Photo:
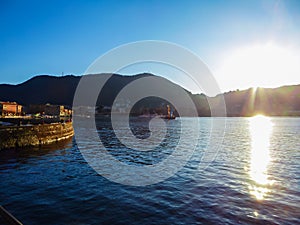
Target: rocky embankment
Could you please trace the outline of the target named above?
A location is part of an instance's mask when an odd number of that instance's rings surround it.
[[[0,126],[0,149],[14,148],[31,146],[35,146],[49,144],[53,143],[70,138],[75,134],[73,129],[72,122],[67,122],[65,123],[61,123],[41,124],[37,125],[15,126]]]

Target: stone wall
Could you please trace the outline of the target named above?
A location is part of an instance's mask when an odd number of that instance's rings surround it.
[[[41,124],[37,125],[17,126],[6,126],[0,127],[0,149],[8,148],[21,147],[41,145],[54,143],[58,141],[63,140],[70,138],[75,134],[73,129],[72,122],[67,123],[63,123]]]

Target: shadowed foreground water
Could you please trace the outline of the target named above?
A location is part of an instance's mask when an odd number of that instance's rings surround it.
[[[268,119],[228,118],[223,148],[218,154],[216,158],[206,170],[199,170],[198,166],[207,140],[211,118],[183,118],[193,121],[200,121],[201,126],[199,132],[203,134],[200,139],[195,152],[188,164],[172,177],[160,183],[144,187],[125,186],[120,184],[112,183],[96,173],[84,160],[74,141],[63,143],[57,147],[45,147],[41,149],[7,150],[0,152],[0,202],[4,207],[25,224],[256,224],[300,224],[300,144],[300,118],[274,118]],[[166,142],[162,143],[160,151],[142,155],[131,152],[115,140],[113,133],[110,129],[105,129],[106,122],[98,121],[99,134],[106,147],[111,149],[111,154],[127,163],[139,163],[143,164],[152,163],[163,159],[165,154],[170,154],[172,148],[177,142],[180,120],[168,121],[169,125]],[[139,121],[133,121],[133,126],[139,127]],[[146,132],[142,129],[136,133]]]

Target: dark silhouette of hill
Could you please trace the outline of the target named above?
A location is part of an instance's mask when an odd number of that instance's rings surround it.
[[[23,83],[16,85],[0,84],[0,101],[15,101],[22,105],[39,104],[58,104],[70,106],[72,105],[74,94],[76,90],[78,84],[82,76],[77,76],[69,75],[60,77],[45,75],[40,75],[32,78],[28,80]],[[136,79],[140,78],[144,76],[149,76],[152,74],[141,74],[134,76],[125,76],[114,74],[108,81],[104,87],[102,91],[104,101],[102,103],[105,105],[110,105],[113,101],[119,91],[125,86],[129,83]],[[91,75],[94,76],[101,76],[106,74],[100,74],[98,75]]]
[[[22,105],[39,104],[47,104],[45,103],[68,105],[72,105],[73,97],[78,83],[80,79],[80,76],[75,76],[71,75],[60,77],[44,75],[40,75],[32,78],[28,80],[23,83],[15,85],[0,84],[0,101],[15,101]]]
[[[256,88],[258,89],[251,88],[246,90],[240,91],[236,91],[224,93],[224,98],[226,103],[227,109],[227,114],[230,116],[251,116],[257,114],[263,114],[273,116],[300,116],[300,85],[291,85],[289,86],[284,86],[276,88]]]
[[[292,85],[275,88],[261,88],[255,89],[251,88],[246,90],[229,92],[213,97],[208,97],[203,94],[192,94],[186,90],[194,102],[198,112],[199,116],[210,116],[210,107],[217,107],[222,97],[224,97],[227,109],[227,116],[251,116],[260,113],[267,115],[278,116],[300,116],[300,85]],[[31,104],[59,104],[68,106],[72,106],[73,98],[77,86],[80,80],[81,76],[75,76],[71,75],[59,77],[45,75],[41,75],[32,78],[25,82],[17,85],[0,84],[0,101],[15,101],[23,105],[28,106]],[[106,106],[111,106],[114,100],[121,89],[131,82],[142,77],[149,76],[155,76],[151,74],[146,73],[133,76],[125,76],[114,74],[107,82],[100,94],[97,103],[100,109]],[[136,113],[143,113],[146,111],[150,113],[156,112],[164,108],[167,102],[161,99],[153,97],[149,97],[138,103],[134,109]],[[176,95],[181,87],[169,81],[172,85],[171,91]],[[96,76],[103,76],[102,73]],[[167,80],[164,77],[159,79]],[[209,99],[210,105],[208,103],[207,99]]]
[[[32,78],[25,82],[17,85],[0,84],[0,101],[15,101],[25,106],[28,106],[32,104],[46,104],[48,103],[68,106],[72,106],[74,95],[78,84],[82,76],[75,76],[71,75],[59,77],[45,75],[41,75]],[[145,73],[132,76],[125,76],[114,74],[109,78],[100,93],[97,103],[99,110],[105,106],[111,107],[118,94],[126,85],[139,78],[150,76],[155,76],[152,74]],[[135,106],[133,112],[139,114],[147,111],[150,113],[156,113],[155,109],[163,108],[166,109],[167,101],[154,97],[150,97],[145,99]],[[161,77],[155,77],[158,79],[169,84],[169,91],[178,96],[179,90],[183,90],[190,94],[191,94],[178,85],[175,84]],[[110,74],[97,74],[95,75],[85,75],[88,76],[110,76]],[[86,103],[82,103],[83,107]]]

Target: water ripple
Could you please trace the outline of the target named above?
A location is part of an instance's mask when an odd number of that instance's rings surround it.
[[[198,166],[207,143],[209,124],[209,118],[204,118],[203,123],[208,127],[201,127],[198,146],[190,161],[174,176],[160,183],[144,187],[137,187],[125,186],[111,182],[96,173],[85,161],[78,150],[74,141],[55,148],[46,147],[42,149],[8,150],[0,151],[0,198],[3,205],[25,224],[201,224],[300,224],[300,218],[300,174],[299,153],[300,125],[300,118],[272,118],[273,128],[269,149],[270,153],[270,160],[267,169],[268,180],[275,181],[271,184],[257,184],[249,174],[251,167],[251,134],[249,130],[249,121],[244,118],[229,118],[227,130],[222,149],[209,167],[205,170],[200,170]],[[178,127],[172,126],[168,132],[168,136],[157,150],[150,152],[135,152],[121,145],[114,137],[112,130],[102,128],[106,125],[97,120],[99,137],[106,142],[106,146],[112,155],[123,162],[144,165],[149,165],[158,162],[171,154],[178,138]],[[269,191],[263,199],[258,199],[249,193],[249,185],[265,188]],[[95,143],[85,143],[92,148]]]

